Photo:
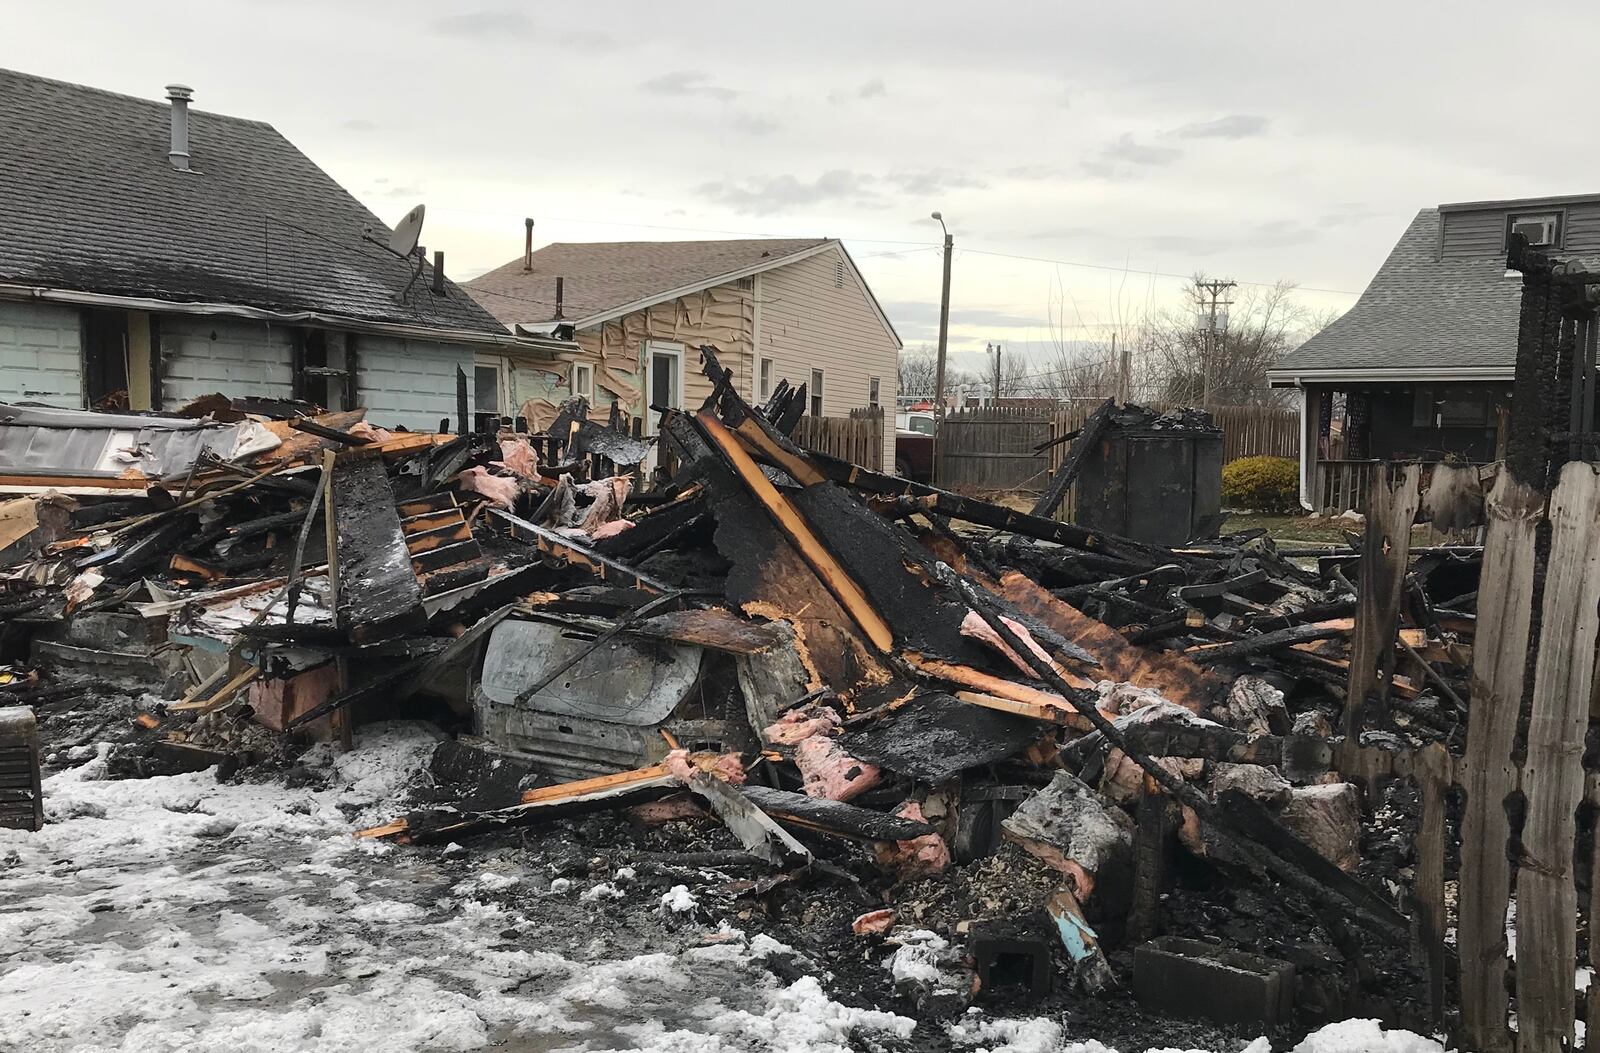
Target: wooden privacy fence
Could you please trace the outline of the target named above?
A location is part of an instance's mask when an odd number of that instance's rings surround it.
[[[1269,406],[1230,406],[1214,408],[1210,411],[1216,423],[1223,431],[1223,463],[1242,457],[1266,455],[1298,460],[1300,456],[1300,416],[1296,410]]]
[[[948,414],[939,427],[937,481],[942,488],[985,491],[1006,490],[1041,490],[1045,486],[1050,465],[1048,456],[1037,449],[1051,438],[1051,418],[1032,408],[997,407]]]
[[[1082,400],[1068,403],[1046,414],[1033,407],[985,409],[947,415],[940,435],[938,480],[942,488],[1042,491],[1059,468],[1070,446],[1060,442],[1037,454],[1033,448],[1077,430],[1103,400]],[[1223,432],[1223,463],[1245,456],[1270,455],[1298,460],[1300,451],[1300,421],[1297,411],[1271,406],[1218,407],[1210,411]],[[1070,493],[1062,503],[1060,518],[1069,519],[1073,502]],[[1174,404],[1154,403],[1152,407],[1161,410],[1180,408]]]
[[[796,442],[807,449],[837,457],[876,471],[884,471],[884,412],[879,406],[849,410],[849,417],[825,417],[801,416],[792,436]]]
[[[1375,467],[1369,506],[1358,607],[1340,769],[1369,784],[1391,774],[1415,778],[1422,807],[1416,835],[1414,921],[1436,1023],[1445,1023],[1445,1005],[1460,1005],[1458,1048],[1484,1053],[1541,1053],[1572,1048],[1580,1006],[1575,984],[1580,919],[1576,873],[1580,837],[1578,813],[1600,805],[1600,772],[1584,763],[1600,617],[1600,465],[1573,461],[1565,465],[1548,505],[1539,492],[1502,472],[1489,498],[1472,659],[1470,714],[1464,755],[1454,757],[1440,745],[1393,753],[1357,745],[1369,711],[1382,713],[1394,667],[1392,635],[1407,566],[1409,530],[1420,472],[1412,465],[1391,489],[1386,464]],[[1600,967],[1600,851],[1581,855],[1588,867],[1587,965]],[[1460,797],[1458,895],[1453,919],[1446,898],[1452,786]],[[1592,985],[1583,1011],[1591,1036],[1600,1024],[1600,995]],[[1508,914],[1515,936],[1515,984],[1509,986]],[[1459,966],[1452,972],[1447,933],[1454,921]]]

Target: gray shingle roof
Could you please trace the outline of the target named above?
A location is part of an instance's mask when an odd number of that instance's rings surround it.
[[[1440,222],[1439,210],[1427,207],[1418,213],[1352,309],[1279,361],[1273,372],[1281,374],[1301,370],[1357,370],[1510,368],[1514,365],[1521,294],[1520,275],[1507,276],[1505,256],[1436,259]]]
[[[187,302],[210,302],[286,311],[313,311],[365,320],[505,335],[504,327],[452,282],[440,296],[430,290],[431,268],[420,277],[404,301],[398,299],[411,273],[407,263],[360,239],[365,228],[386,241],[390,229],[272,127],[264,123],[191,109],[189,120],[193,173],[176,171],[168,162],[170,112],[167,104],[0,69],[0,282]]]
[[[563,277],[563,316],[573,321],[608,313],[617,308],[749,268],[764,266],[827,243],[830,238],[699,241],[583,243],[553,243],[532,254],[532,271],[524,271],[521,257],[468,282],[466,288],[506,324],[542,322],[553,318],[555,277]]]

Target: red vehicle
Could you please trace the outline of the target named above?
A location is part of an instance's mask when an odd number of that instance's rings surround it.
[[[896,414],[895,464],[894,469],[896,475],[918,482],[931,482],[933,473],[934,434],[935,420],[931,409],[914,408]]]

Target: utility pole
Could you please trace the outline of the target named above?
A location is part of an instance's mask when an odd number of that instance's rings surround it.
[[[935,405],[935,425],[931,474],[936,483],[938,474],[939,435],[945,415],[945,402],[944,398],[951,280],[951,268],[953,252],[953,238],[944,223],[941,212],[935,210],[930,217],[939,222],[944,233],[943,248],[943,275],[936,372]]]
[[[997,343],[986,344],[986,353],[992,353],[994,357],[992,380],[992,398],[997,406],[1001,397],[1002,377],[1001,359],[1002,345]]]
[[[1195,281],[1196,295],[1202,297],[1201,306],[1207,306],[1203,297],[1209,295],[1209,315],[1202,334],[1202,387],[1201,408],[1210,408],[1213,379],[1213,365],[1216,353],[1218,332],[1217,317],[1218,306],[1230,306],[1233,301],[1219,299],[1223,294],[1237,285],[1233,280],[1214,280],[1207,281]]]

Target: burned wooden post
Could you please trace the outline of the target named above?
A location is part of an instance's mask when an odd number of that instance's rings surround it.
[[[1419,500],[1420,464],[1404,466],[1397,484],[1392,488],[1382,465],[1374,472],[1366,516],[1357,609],[1344,716],[1345,734],[1354,738],[1361,733],[1369,697],[1376,699],[1380,720],[1387,722],[1387,703],[1395,665],[1395,640],[1409,557],[1410,533]]]
[[[1527,801],[1523,860],[1517,875],[1519,954],[1517,976],[1519,1046],[1523,1049],[1572,1048],[1576,1002],[1572,975],[1576,956],[1577,895],[1573,867],[1576,809],[1583,796],[1584,776],[1580,761],[1584,749],[1600,616],[1600,468],[1574,461],[1563,468],[1549,507],[1552,536],[1540,621],[1540,636],[1521,785]]]

